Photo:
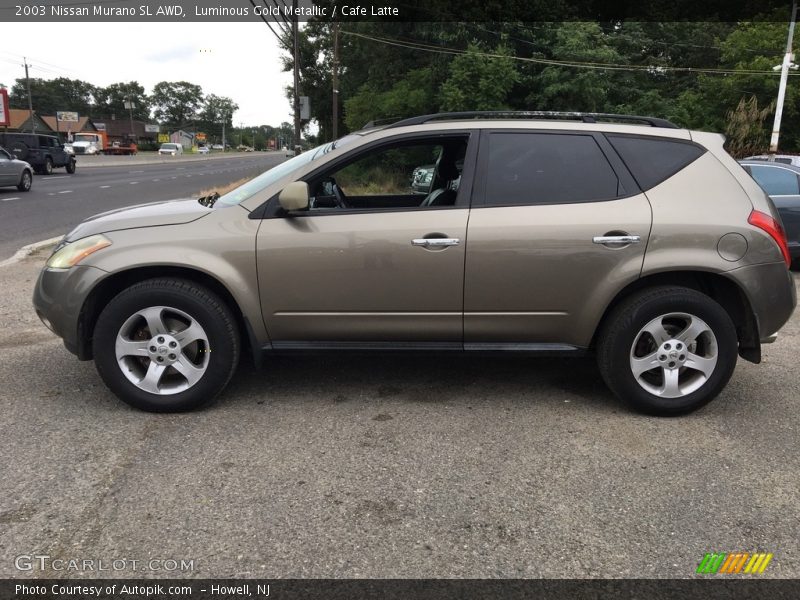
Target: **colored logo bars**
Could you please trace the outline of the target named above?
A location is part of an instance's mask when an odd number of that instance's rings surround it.
[[[706,553],[704,557],[697,568],[696,573],[701,574],[760,574],[764,572],[773,557],[773,553],[758,553],[736,552],[734,553]]]

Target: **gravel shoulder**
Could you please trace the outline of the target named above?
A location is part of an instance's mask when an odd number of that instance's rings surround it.
[[[800,578],[800,461],[797,450],[800,415],[796,356],[800,341],[800,317],[796,314],[758,366],[741,361],[727,390],[706,408],[685,418],[659,419],[632,414],[606,391],[592,360],[378,355],[273,358],[260,373],[245,363],[223,396],[206,411],[179,415],[144,414],[126,407],[105,389],[91,363],[78,363],[37,320],[30,304],[31,291],[44,256],[42,252],[0,270],[1,361],[0,409],[3,414],[0,473],[0,577],[43,576],[15,571],[13,557],[23,553],[45,553],[58,558],[193,558],[196,567],[188,577],[365,577],[398,578],[590,577],[691,578],[705,552],[768,551],[776,555],[763,577]],[[160,577],[158,572],[125,572],[123,576]]]

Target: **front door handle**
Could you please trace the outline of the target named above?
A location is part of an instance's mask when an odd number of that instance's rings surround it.
[[[618,246],[638,243],[641,241],[641,237],[637,235],[606,235],[602,236],[596,236],[592,238],[593,243],[611,246]]]
[[[460,239],[456,238],[418,238],[411,241],[412,246],[419,246],[428,248],[441,247],[456,246],[460,244]]]

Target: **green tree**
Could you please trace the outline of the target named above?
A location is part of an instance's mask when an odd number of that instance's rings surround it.
[[[209,134],[217,135],[221,136],[222,127],[223,121],[227,129],[232,131],[233,114],[240,108],[231,98],[220,96],[213,94],[208,94],[203,101],[202,109],[198,118],[198,125],[201,130]]]
[[[150,120],[151,106],[150,99],[145,92],[145,88],[135,81],[114,83],[103,88],[96,88],[95,97],[95,105],[92,112],[96,116],[105,116],[116,115],[118,119],[129,115],[129,111],[124,105],[129,98],[133,103],[132,118],[145,122]]]
[[[518,78],[516,67],[508,47],[502,45],[485,54],[477,44],[470,44],[466,53],[455,58],[450,65],[451,76],[442,84],[440,91],[440,109],[444,111],[497,110],[510,108],[508,96]],[[497,56],[486,56],[492,54]]]
[[[156,84],[150,97],[153,105],[155,119],[172,129],[190,127],[194,125],[203,102],[203,95],[202,88],[198,85],[184,81],[172,82],[163,81]]]
[[[31,96],[33,108],[39,115],[55,115],[56,111],[75,111],[82,115],[89,114],[97,88],[90,83],[75,79],[60,77],[50,80],[35,78],[30,78]],[[10,107],[28,109],[28,96],[25,78],[18,78],[11,89],[9,96]]]

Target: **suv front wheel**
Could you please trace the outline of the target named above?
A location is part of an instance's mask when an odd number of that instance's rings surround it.
[[[228,383],[238,363],[240,345],[238,332],[234,318],[226,304],[211,291],[191,281],[161,278],[140,282],[122,291],[102,311],[94,329],[93,352],[98,373],[110,389],[125,402],[139,409],[155,412],[174,412],[194,409],[212,400]]]
[[[716,397],[729,381],[737,362],[738,342],[734,325],[728,313],[716,302],[704,294],[688,288],[663,286],[649,289],[634,295],[624,301],[612,312],[601,332],[598,342],[598,364],[605,382],[616,395],[637,409],[647,413],[666,416],[685,414],[701,407]]]

